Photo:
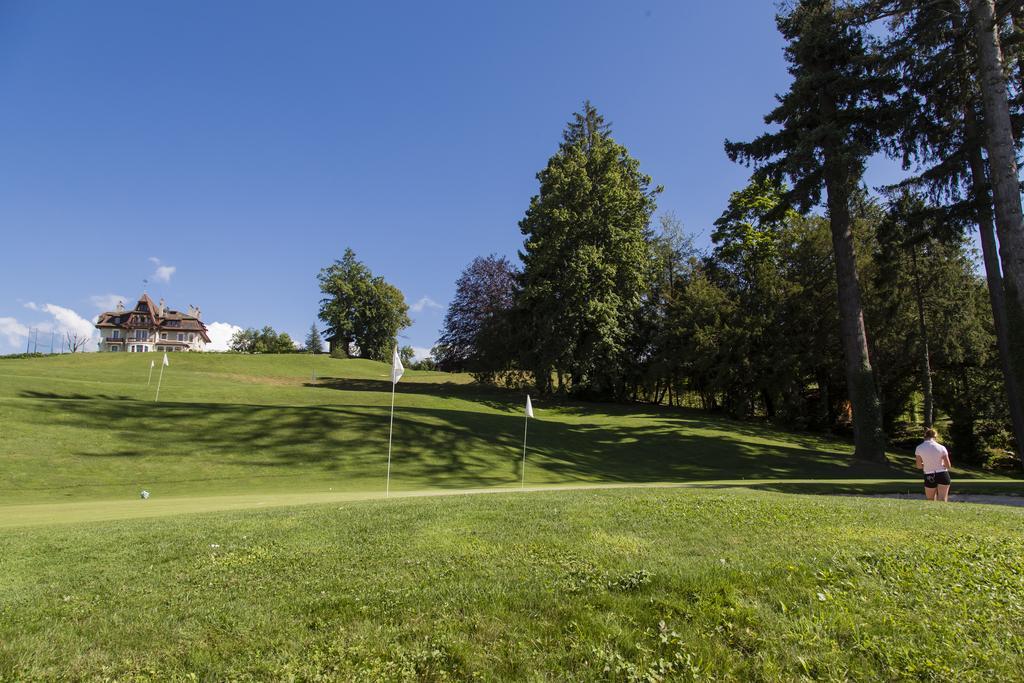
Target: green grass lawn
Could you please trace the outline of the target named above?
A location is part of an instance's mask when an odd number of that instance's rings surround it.
[[[428,680],[643,681],[666,680],[859,680],[1010,681],[1024,678],[1024,512],[1015,508],[794,495],[739,490],[633,489],[397,499],[23,529],[0,533],[0,680]]]
[[[42,358],[0,360],[0,505],[132,500],[146,487],[156,499],[264,494],[286,496],[381,492],[384,484],[390,390],[387,365],[365,361],[303,356],[173,355],[163,381],[160,404],[153,401],[156,379],[147,387],[149,361],[159,354],[81,354]],[[535,399],[538,419],[531,421],[527,474],[528,484],[744,481],[780,488],[807,485],[806,479],[855,490],[878,484],[917,489],[909,455],[893,454],[891,467],[852,462],[850,442],[777,430],[697,412],[604,404],[551,403]],[[409,371],[397,387],[392,491],[516,486],[520,482],[524,394],[478,387],[463,375]],[[1019,488],[1017,481],[959,470],[958,487],[972,476],[987,488]]]
[[[525,492],[520,492],[523,394],[473,386],[465,376],[409,372],[398,387],[391,500],[383,500],[390,390],[387,365],[297,356],[172,355],[158,405],[147,382],[149,355],[91,354],[0,361],[0,681],[281,680],[1020,680],[1024,675],[1024,509],[779,493],[920,490],[909,454],[892,454],[890,466],[852,462],[846,441],[781,431],[691,411],[535,400]],[[956,490],[1018,492],[1020,481],[958,469]]]

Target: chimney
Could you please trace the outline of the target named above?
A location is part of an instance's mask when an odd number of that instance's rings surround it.
[[[165,300],[161,297],[159,304],[157,315],[162,318],[165,314],[166,307]]]
[[[123,301],[119,301],[115,310],[119,313],[124,312],[124,306]]]

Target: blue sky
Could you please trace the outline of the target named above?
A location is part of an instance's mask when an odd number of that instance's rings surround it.
[[[703,245],[730,192],[743,186],[749,171],[728,161],[722,150],[723,138],[746,139],[763,130],[762,118],[788,83],[771,2],[573,1],[351,3],[347,2],[42,2],[8,0],[0,4],[0,233],[0,353],[25,349],[25,329],[82,326],[119,294],[134,301],[148,278],[150,294],[176,308],[199,305],[208,324],[275,327],[301,339],[317,316],[316,272],[352,246],[361,260],[403,290],[415,321],[401,342],[427,349],[435,340],[458,275],[474,256],[496,253],[514,257],[522,241],[517,225],[537,187],[535,176],[556,148],[566,122],[588,97],[613,125],[613,134],[664,189],[658,212],[673,211]]]

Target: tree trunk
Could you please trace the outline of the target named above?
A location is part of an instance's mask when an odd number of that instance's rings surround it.
[[[824,429],[829,430],[835,425],[835,414],[832,408],[829,387],[829,376],[827,370],[820,370],[817,374],[817,380],[819,391],[819,397],[818,416]]]
[[[990,176],[994,200],[995,220],[1002,271],[1008,329],[1017,330],[1024,329],[1024,228],[1013,134],[993,0],[972,0],[973,26],[978,55],[978,67],[985,112],[985,124]],[[1010,367],[1016,378],[1018,387],[1024,387],[1024,341],[1019,333],[1010,338]],[[1018,442],[1018,452],[1024,447]]]
[[[917,303],[920,341],[921,382],[924,401],[923,412],[923,424],[925,428],[932,428],[934,419],[934,406],[932,388],[932,375],[930,367],[929,350],[929,345],[926,322],[923,293],[921,286],[917,260],[917,248],[915,244],[911,253],[915,298]]]
[[[770,393],[767,389],[762,388],[761,392],[765,410],[766,418],[770,420],[774,420],[776,416],[775,406]]]
[[[826,153],[824,164],[824,178],[827,194],[827,203],[836,267],[841,339],[844,351],[848,392],[852,403],[855,458],[868,461],[885,462],[885,437],[882,425],[881,408],[869,355],[859,283],[856,268],[852,223],[849,207],[849,193],[852,181],[847,170],[834,154]]]
[[[1024,461],[1024,403],[1021,396],[1019,379],[1012,368],[1011,336],[1024,336],[1023,328],[1011,329],[1007,320],[1004,288],[993,225],[991,202],[977,123],[972,107],[968,104],[965,108],[965,127],[968,149],[968,157],[972,175],[972,185],[976,206],[976,218],[981,244],[994,325],[1002,370],[1018,457]]]

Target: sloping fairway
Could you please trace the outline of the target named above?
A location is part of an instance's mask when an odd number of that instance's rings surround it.
[[[0,680],[626,680],[1019,680],[1024,674],[1024,509],[796,495],[727,487],[918,490],[906,455],[889,467],[850,463],[848,443],[750,426],[694,412],[592,404],[536,403],[524,492],[516,491],[521,477],[522,393],[476,388],[463,376],[410,372],[398,387],[391,500],[364,500],[383,496],[390,386],[384,364],[303,356],[172,355],[158,404],[146,384],[150,355],[94,354],[0,362]],[[959,471],[956,483],[1014,492],[1020,482]],[[534,487],[629,486],[606,490],[530,491]]]
[[[323,501],[384,492],[390,388],[386,364],[326,357],[173,354],[163,380],[160,403],[153,402],[160,354],[78,354],[41,358],[0,360],[0,527],[16,516],[2,506],[22,506],[16,524],[35,514],[41,522],[93,519],[106,500],[133,506],[125,516],[137,516],[146,504],[178,500],[178,511]],[[906,491],[919,489],[908,456],[894,456],[892,467],[850,462],[850,443],[811,435],[787,433],[696,412],[600,404],[552,404],[536,400],[537,418],[531,422],[526,482],[532,486],[555,484],[718,481],[783,486],[785,480],[817,480],[820,487],[845,482],[852,488],[893,480]],[[392,492],[517,486],[520,482],[524,394],[472,386],[467,376],[410,371],[397,387]],[[985,475],[985,485],[1018,489],[1018,482]],[[154,493],[150,502],[137,501],[143,487]],[[158,366],[148,387],[149,363],[155,358]],[[960,487],[971,473],[957,472]]]
[[[1020,531],[1024,516],[1018,509],[740,491],[671,489],[555,492],[400,499],[11,530],[0,534],[0,680],[610,680],[1020,680],[1024,675],[1024,543]]]

